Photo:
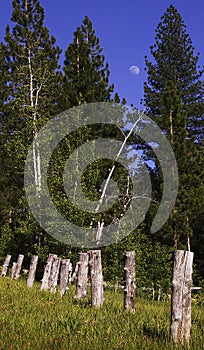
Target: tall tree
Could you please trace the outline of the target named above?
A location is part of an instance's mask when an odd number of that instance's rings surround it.
[[[179,189],[176,204],[171,216],[165,227],[160,231],[163,236],[165,232],[170,233],[170,237],[174,237],[174,244],[176,248],[181,243],[185,244],[188,237],[193,233],[194,221],[198,216],[203,215],[203,209],[204,205],[203,201],[204,195],[203,183],[204,175],[203,168],[204,168],[201,143],[203,136],[203,114],[204,110],[203,91],[203,85],[201,79],[203,71],[197,71],[198,55],[194,57],[194,51],[190,37],[186,32],[186,28],[180,15],[176,9],[171,5],[164,14],[156,30],[155,44],[150,49],[153,57],[153,61],[149,61],[146,56],[146,63],[148,79],[144,86],[144,100],[147,108],[147,112],[157,123],[163,131],[169,140],[176,156],[179,174]]]
[[[64,72],[64,83],[65,109],[85,103],[96,102],[105,102],[110,101],[114,86],[109,84],[109,79],[110,73],[108,63],[105,63],[105,58],[102,52],[99,39],[95,34],[91,20],[86,15],[80,27],[78,27],[74,33],[73,43],[69,45],[65,53]]]
[[[4,139],[4,147],[9,166],[7,169],[10,186],[15,192],[15,201],[12,208],[9,208],[11,228],[16,239],[15,245],[22,238],[22,245],[21,250],[26,245],[28,250],[39,237],[40,230],[36,225],[29,211],[23,188],[23,178],[24,164],[29,146],[33,140],[35,141],[38,130],[49,119],[58,112],[58,102],[59,85],[58,62],[60,50],[56,43],[54,36],[50,36],[48,29],[44,25],[44,11],[38,0],[12,0],[13,10],[11,20],[14,22],[11,30],[8,25],[6,28],[5,43],[1,45],[4,55],[2,64],[6,78],[6,85],[9,92],[4,98],[2,108],[2,114],[4,117],[2,121],[2,125],[5,132]],[[41,171],[40,156],[37,143],[34,141],[33,152],[33,173],[34,183],[36,187],[36,194],[39,194],[41,187],[40,179]],[[7,224],[8,218],[8,213],[5,213],[4,220],[4,228]],[[3,234],[2,240],[6,240]]]
[[[77,28],[74,34],[73,42],[69,45],[65,53],[64,71],[63,88],[63,95],[64,99],[63,103],[64,109],[94,102],[109,102],[114,100],[117,103],[121,102],[117,92],[113,99],[111,96],[114,86],[109,83],[110,72],[108,63],[105,62],[105,58],[102,52],[99,39],[96,35],[91,20],[86,16],[83,20],[81,26]],[[102,179],[107,178],[108,165],[107,161],[97,161],[89,167],[84,178],[84,190],[92,200],[99,199],[100,190]],[[71,149],[72,151],[89,140],[93,140],[98,137],[104,137],[105,132],[103,127],[99,125],[87,126],[69,136],[66,140],[67,142],[64,149],[66,154]],[[77,222],[83,221],[86,216],[78,215]],[[76,222],[75,213],[71,213],[72,219]],[[110,134],[110,128],[106,130],[106,136]],[[75,190],[77,190],[77,183],[75,183]],[[69,204],[69,211],[73,207]],[[115,134],[115,130],[112,130],[112,134]],[[124,99],[121,103],[125,103]]]
[[[166,94],[177,91],[181,100],[182,105],[182,109],[186,114],[186,126],[190,135],[197,136],[198,141],[203,137],[204,117],[203,83],[201,79],[204,70],[197,70],[199,54],[194,55],[194,50],[191,39],[186,30],[186,27],[180,15],[175,7],[171,5],[161,18],[161,21],[156,28],[155,44],[149,48],[153,57],[153,61],[150,61],[145,57],[148,80],[144,86],[144,100],[147,107],[147,111],[152,114],[153,118],[156,118],[157,122],[163,127],[163,122],[161,106],[161,100],[165,98]],[[169,129],[172,130],[171,114],[174,112],[169,109]]]

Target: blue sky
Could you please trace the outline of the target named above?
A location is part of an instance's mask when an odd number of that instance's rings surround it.
[[[106,59],[110,66],[111,76],[111,83],[114,83],[115,89],[121,97],[125,97],[129,105],[132,104],[141,110],[140,101],[143,96],[143,84],[146,79],[146,75],[144,71],[144,55],[151,57],[149,48],[154,42],[155,30],[160,18],[168,7],[172,4],[177,8],[183,19],[195,47],[195,53],[200,52],[200,65],[204,65],[204,37],[203,33],[204,13],[204,0],[198,0],[190,1],[180,0],[171,1],[165,0],[145,0],[141,1],[131,0],[105,0],[101,1],[91,0],[78,0],[74,1],[60,0],[41,0],[40,3],[44,7],[46,17],[45,24],[49,29],[51,34],[55,35],[58,44],[64,52],[68,45],[73,39],[73,32],[81,23],[86,14],[92,20],[96,35],[100,38],[100,42]],[[11,0],[0,0],[0,41],[4,36],[5,25],[9,23],[12,9]],[[140,67],[140,75],[134,75],[129,72],[130,65],[136,65]]]

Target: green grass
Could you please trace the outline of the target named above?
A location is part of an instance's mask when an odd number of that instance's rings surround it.
[[[74,299],[75,287],[71,287],[65,297],[61,298],[58,292],[55,294],[39,290],[41,284],[35,283],[32,289],[28,289],[24,280],[14,281],[7,278],[0,278],[0,349],[3,350],[28,350],[57,350],[61,349],[66,350],[109,350],[128,350],[143,349],[147,350],[156,349],[160,350],[177,349],[184,349],[180,346],[174,348],[169,341],[170,313],[170,303],[160,302],[151,302],[137,297],[136,306],[136,311],[134,315],[123,311],[123,295],[121,292],[105,291],[105,302],[101,309],[93,309],[90,305],[90,299],[81,302]],[[204,318],[203,308],[193,304],[192,316],[191,349],[198,350],[204,349],[204,332],[203,330]]]

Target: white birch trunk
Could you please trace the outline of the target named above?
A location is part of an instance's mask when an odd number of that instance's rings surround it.
[[[155,292],[154,283],[152,283],[152,299],[154,302],[155,298]]]
[[[37,269],[38,256],[32,256],[30,265],[29,270],[29,272],[27,280],[27,287],[31,287],[33,286],[34,278],[35,280],[36,267]]]
[[[138,116],[140,117],[136,120],[128,134],[126,135],[124,140],[115,158],[115,160],[116,162],[119,158],[129,138],[137,125],[143,118],[144,113],[143,112]],[[107,189],[112,176],[115,169],[115,165],[113,165],[105,182],[101,196],[101,197],[95,211],[95,213],[98,213],[99,210],[102,204],[103,204],[104,198],[106,194]],[[102,236],[102,233],[104,224],[103,222],[99,223],[101,222],[98,223],[98,228],[97,232],[96,237],[97,244],[99,244]]]
[[[4,263],[2,267],[2,270],[1,275],[2,277],[6,276],[9,264],[11,259],[11,255],[7,255],[5,259]]]
[[[161,288],[159,288],[158,293],[158,301],[162,300],[161,299]]]
[[[179,250],[175,251],[173,272],[172,289],[171,314],[171,340],[175,343],[179,342],[184,343],[184,342],[189,343],[190,338],[191,320],[191,293],[192,275],[192,271],[193,257],[194,253],[188,251]]]
[[[37,89],[34,96],[34,75],[33,71],[31,57],[31,53],[29,49],[28,51],[28,63],[30,79],[30,87],[29,85],[30,91],[30,105],[32,110],[33,120],[33,158],[34,176],[36,189],[36,193],[37,197],[40,193],[41,189],[41,162],[39,149],[39,145],[36,140],[37,136],[37,129],[36,125],[37,117],[37,113],[36,113],[38,105],[39,94],[42,87],[42,83]]]

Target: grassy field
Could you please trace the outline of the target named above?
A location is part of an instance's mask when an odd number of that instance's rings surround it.
[[[136,304],[136,311],[134,315],[123,311],[123,294],[119,292],[105,291],[105,303],[101,309],[92,309],[90,306],[90,299],[81,302],[74,299],[74,294],[75,290],[72,285],[65,297],[61,298],[59,293],[53,294],[39,290],[39,283],[35,283],[32,289],[27,289],[26,284],[24,280],[14,281],[7,278],[0,278],[0,349],[3,350],[32,350],[56,350],[60,349],[67,350],[102,350],[113,349],[124,350],[143,349],[147,350],[156,349],[160,350],[177,349],[184,349],[185,347],[173,347],[169,341],[170,313],[170,302],[153,302],[138,298]],[[193,304],[192,317],[192,331],[190,347],[194,350],[200,350],[204,349],[204,308]]]

